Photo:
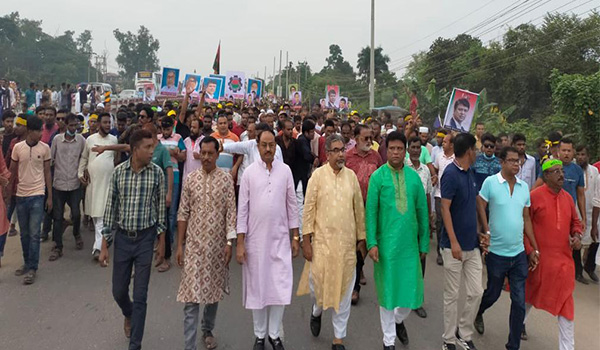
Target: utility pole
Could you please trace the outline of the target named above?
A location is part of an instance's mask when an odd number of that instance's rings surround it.
[[[289,72],[291,64],[290,66],[289,62],[289,53],[290,52],[286,51],[286,90],[286,94],[285,94],[288,100],[290,99],[289,92]]]
[[[282,50],[280,50],[280,57],[279,74],[279,79],[277,95],[278,97],[282,97],[282,90],[281,81],[282,75],[281,77],[282,63]]]
[[[273,68],[272,83],[272,87],[274,94],[278,93],[276,92],[277,90],[275,86],[275,82],[276,74],[275,76],[276,62],[276,58],[274,55]]]
[[[369,113],[374,109],[374,76],[375,72],[374,49],[374,34],[375,26],[374,28],[375,18],[374,12],[375,10],[375,0],[371,0],[371,30],[370,65],[370,77],[369,88],[370,92],[369,105],[370,110]]]

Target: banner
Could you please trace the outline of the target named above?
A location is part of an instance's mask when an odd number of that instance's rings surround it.
[[[302,105],[302,92],[300,91],[296,91],[289,97],[291,97],[290,100],[291,104],[294,109],[301,109]]]
[[[160,94],[163,95],[169,95],[173,96],[178,94],[179,90],[178,91],[179,83],[179,69],[172,68],[168,68],[164,67],[163,70],[161,85]]]
[[[469,132],[478,100],[479,96],[478,94],[465,90],[454,88],[449,102],[444,120],[444,127],[453,130],[463,132]]]
[[[339,86],[337,85],[327,85],[326,89],[325,104],[324,108],[329,109],[337,109],[339,105]]]
[[[249,78],[248,80],[247,89],[248,100],[256,101],[262,97],[262,94],[263,84],[262,80]]]
[[[288,87],[288,95],[287,95],[289,100],[292,100],[293,97],[295,92],[297,92],[299,89],[299,85],[297,84],[289,84]]]
[[[218,79],[219,79],[223,82],[220,85],[219,93],[218,95],[220,99],[223,99],[225,95],[225,88],[226,76],[217,74],[210,74],[210,77]]]
[[[244,99],[246,90],[245,87],[245,72],[229,71],[226,74],[226,82],[225,95],[226,99]]]
[[[345,97],[340,97],[337,102],[337,104],[339,111],[343,113],[348,112],[349,108],[349,106],[348,99]]]
[[[203,80],[203,90],[205,93],[205,101],[211,103],[215,103],[219,101],[222,96],[221,93],[223,81],[222,79],[214,77],[205,77]]]
[[[192,74],[186,74],[184,81],[184,87],[181,92],[184,96],[187,92],[187,91],[192,90],[190,97],[197,99],[199,98],[199,93],[201,85],[201,77],[200,75]]]

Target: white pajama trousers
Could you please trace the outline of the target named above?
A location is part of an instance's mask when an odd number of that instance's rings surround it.
[[[342,300],[341,301],[339,307],[338,312],[333,311],[332,316],[332,322],[334,329],[334,337],[337,339],[342,339],[346,337],[348,320],[350,315],[351,307],[351,299],[356,276],[354,272],[351,282],[347,288]],[[313,306],[312,315],[316,317],[321,316],[323,312],[323,308],[317,305],[314,293],[314,286],[312,278],[310,274],[309,283]]]
[[[92,252],[95,250],[101,251],[102,243],[103,234],[102,236],[103,224],[103,217],[94,217],[91,219],[93,219],[95,230],[95,239]]]
[[[574,350],[574,321],[569,320],[562,316],[558,316],[559,340],[559,350]],[[525,323],[530,313],[532,308],[532,304],[526,304],[526,314],[524,322]]]
[[[380,306],[380,320],[383,333],[383,340],[384,346],[395,346],[396,330],[396,324],[400,324],[407,318],[411,311],[411,308],[397,308],[390,310]]]
[[[284,305],[271,305],[265,307],[262,309],[256,309],[252,310],[254,329],[255,336],[261,339],[265,339],[268,329],[269,337],[272,339],[280,338],[280,334],[282,327],[282,323],[285,307]]]

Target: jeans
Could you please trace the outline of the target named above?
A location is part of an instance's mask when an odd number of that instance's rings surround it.
[[[196,344],[198,324],[199,322],[199,304],[195,303],[185,303],[184,310],[184,328],[185,350],[196,350],[197,348]],[[218,307],[218,303],[206,304],[203,311],[203,316],[201,324],[201,329],[203,333],[210,332],[214,329]]]
[[[501,294],[505,277],[509,278],[511,305],[509,324],[510,329],[508,342],[506,345],[506,349],[512,350],[520,348],[520,337],[522,332],[525,315],[525,282],[528,275],[528,261],[525,251],[513,257],[503,257],[490,252],[486,258],[486,264],[488,277],[486,291],[485,289],[479,309],[478,314],[482,314],[495,303]]]
[[[153,256],[153,246],[156,236],[156,227],[151,227],[140,231],[139,230],[136,238],[130,238],[119,228],[115,234],[114,241],[113,275],[112,280],[113,287],[112,290],[113,296],[118,305],[121,309],[124,316],[131,319],[131,336],[129,346],[129,350],[140,350],[144,331],[147,306],[147,295]],[[133,303],[129,295],[129,286],[131,278],[132,269],[135,265],[135,274],[133,280]]]
[[[53,217],[52,212],[47,212],[45,209],[43,218],[42,229],[41,237],[46,238],[44,239],[48,238],[49,234],[52,230],[52,225]],[[47,200],[47,194],[45,194],[43,199],[45,204]]]
[[[4,257],[3,256],[6,240],[8,235],[5,232],[4,234],[0,234],[0,258]]]
[[[175,235],[177,228],[177,214],[179,203],[179,184],[175,183],[173,186],[173,189],[171,205],[168,209],[167,214],[167,234],[165,238],[165,259],[170,259],[172,255],[172,248],[174,241]],[[175,176],[179,176],[178,174]]]
[[[75,238],[80,237],[80,227],[81,215],[80,210],[81,194],[81,190],[80,188],[70,191],[62,191],[53,188],[53,239],[56,245],[56,248],[61,249],[63,248],[63,238],[64,210],[65,204],[68,204],[71,210],[71,214],[73,225],[73,234]]]
[[[27,270],[33,270],[37,271],[39,262],[40,250],[40,242],[41,224],[45,214],[44,195],[38,195],[27,197],[16,197],[16,204],[17,213],[21,234],[21,242],[23,254],[24,264]]]

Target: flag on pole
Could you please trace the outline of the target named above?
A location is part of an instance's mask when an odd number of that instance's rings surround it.
[[[220,40],[219,43],[217,51],[213,65],[213,68],[214,74],[220,74]]]
[[[433,128],[436,129],[440,128],[442,123],[441,122],[440,116],[438,112],[438,116],[437,116],[434,121]]]

